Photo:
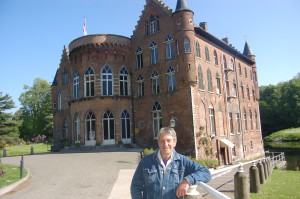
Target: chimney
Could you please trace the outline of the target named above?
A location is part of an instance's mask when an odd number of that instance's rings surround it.
[[[203,30],[208,31],[208,27],[207,22],[200,22],[199,26],[200,26]]]
[[[228,37],[226,37],[222,39],[226,44],[229,44],[229,40]]]

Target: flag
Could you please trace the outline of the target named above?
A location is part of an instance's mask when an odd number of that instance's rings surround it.
[[[84,18],[83,31],[84,36],[88,35],[87,34],[86,23],[86,18]]]

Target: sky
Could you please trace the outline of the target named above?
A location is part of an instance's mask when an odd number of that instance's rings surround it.
[[[0,0],[0,77],[0,93],[10,95],[16,106],[14,111],[21,107],[18,99],[24,90],[24,85],[33,86],[34,78],[40,78],[52,83],[57,69],[59,65],[64,45],[68,47],[69,43],[79,37],[83,36],[83,23],[86,16],[87,34],[115,34],[130,37],[144,8],[147,0],[24,0]],[[194,21],[197,25],[201,22],[208,22],[208,32],[220,39],[228,37],[231,44],[242,53],[246,40],[256,57],[259,86],[266,85],[274,85],[291,79],[300,73],[300,0],[187,0],[189,6],[194,12]],[[174,11],[176,7],[176,0],[161,0]]]

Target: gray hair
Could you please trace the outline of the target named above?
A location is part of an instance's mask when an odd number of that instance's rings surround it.
[[[165,133],[167,133],[171,134],[171,135],[176,142],[177,140],[177,138],[176,133],[174,129],[170,127],[164,127],[160,129],[158,134],[157,139],[159,141],[161,135]]]

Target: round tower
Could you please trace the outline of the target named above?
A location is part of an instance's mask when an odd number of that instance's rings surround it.
[[[173,25],[175,33],[176,45],[178,55],[178,68],[180,72],[179,81],[185,85],[195,85],[197,82],[197,72],[195,64],[195,43],[194,22],[193,20],[194,12],[189,8],[186,0],[178,0],[175,12],[173,14]]]

